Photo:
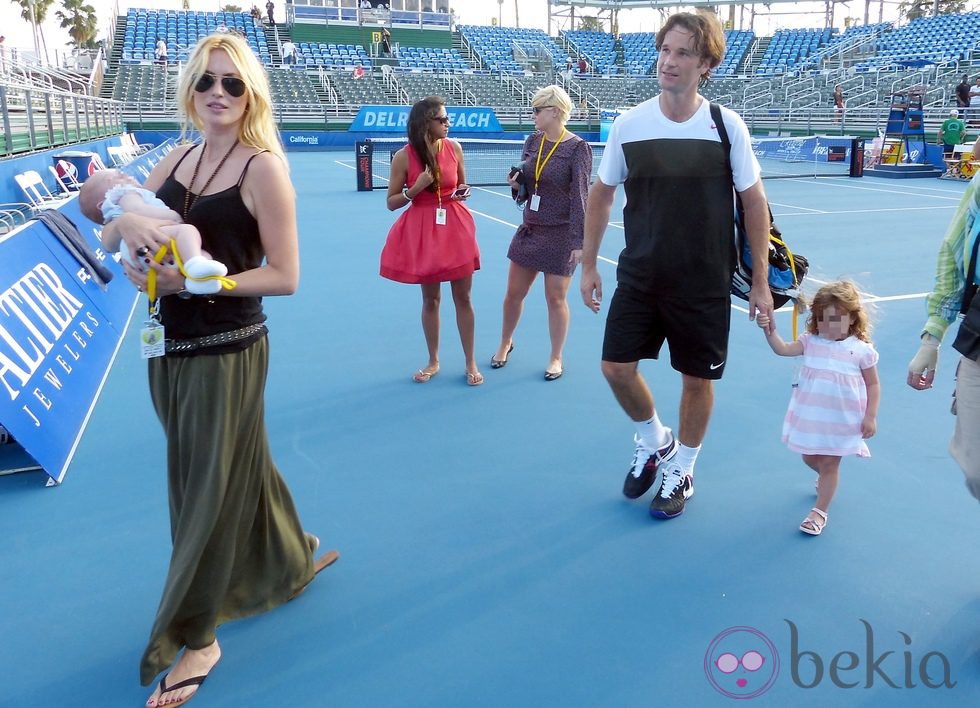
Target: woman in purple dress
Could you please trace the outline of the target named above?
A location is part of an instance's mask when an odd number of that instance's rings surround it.
[[[491,359],[491,368],[498,369],[504,367],[513,348],[513,335],[522,313],[524,301],[538,273],[544,273],[545,295],[548,309],[551,350],[543,378],[550,382],[563,375],[562,353],[568,330],[569,316],[566,296],[576,265],[580,262],[584,228],[584,216],[592,165],[592,153],[589,144],[565,128],[573,106],[569,97],[559,86],[548,86],[538,91],[532,100],[536,132],[528,137],[523,147],[521,173],[509,176],[509,182],[516,195],[521,179],[526,187],[528,198],[524,208],[524,218],[513,239],[508,252],[511,262],[503,308],[502,334],[498,349]]]

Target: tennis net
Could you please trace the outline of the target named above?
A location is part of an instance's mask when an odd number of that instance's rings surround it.
[[[796,137],[752,138],[753,150],[761,165],[764,178],[848,176],[852,138],[845,136],[807,136]],[[467,181],[471,186],[504,186],[511,167],[520,163],[523,141],[517,140],[456,139],[463,149]],[[405,138],[371,138],[367,141],[373,145],[371,169],[374,177],[372,184],[375,189],[387,189],[393,155],[406,144]],[[604,143],[590,142],[593,152],[593,167],[591,179],[595,180],[604,149]]]

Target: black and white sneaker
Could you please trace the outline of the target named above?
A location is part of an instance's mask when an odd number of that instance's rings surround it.
[[[693,476],[684,472],[677,463],[666,466],[663,471],[661,485],[650,506],[650,513],[652,517],[660,519],[671,519],[683,513],[686,500],[694,494]]]
[[[633,499],[640,497],[650,489],[656,477],[657,470],[660,465],[673,458],[679,448],[672,431],[668,428],[668,442],[658,450],[653,451],[646,447],[638,436],[634,436],[636,447],[632,465],[623,485],[623,494],[627,497]]]

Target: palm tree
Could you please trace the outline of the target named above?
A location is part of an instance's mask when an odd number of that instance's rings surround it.
[[[60,25],[63,29],[67,29],[71,42],[75,47],[80,48],[90,45],[98,31],[98,22],[95,8],[85,3],[85,0],[63,0],[63,10],[56,11],[56,16],[61,20]]]
[[[21,7],[21,17],[26,21],[33,24],[33,30],[36,36],[40,34],[41,42],[44,47],[44,56],[47,61],[47,53],[46,40],[43,33],[43,23],[46,19],[48,9],[53,4],[54,0],[12,0]]]

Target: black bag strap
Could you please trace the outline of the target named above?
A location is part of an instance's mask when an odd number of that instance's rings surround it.
[[[974,242],[971,255],[966,273],[966,280],[963,299],[961,306],[960,313],[965,315],[969,307],[978,289],[978,285],[975,281],[978,253],[978,247],[980,247],[980,234],[978,234]]]
[[[714,102],[710,102],[709,107],[709,112],[717,130],[726,155],[726,161],[729,172],[733,175],[730,153],[731,153],[731,144],[723,118],[720,105]]]

